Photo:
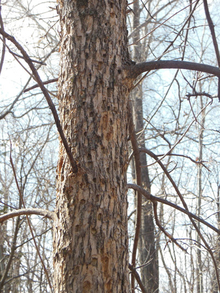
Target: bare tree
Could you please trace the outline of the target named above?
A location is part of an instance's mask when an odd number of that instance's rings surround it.
[[[220,77],[220,69],[207,60],[205,44],[207,27],[203,23],[204,35],[198,34],[203,54],[198,61],[195,44],[190,35],[197,27],[193,21],[201,11],[198,2],[189,1],[185,6],[178,1],[169,1],[161,6],[159,1],[151,2],[152,6],[146,6],[146,1],[141,1],[143,23],[139,23],[129,37],[135,41],[129,47],[136,46],[148,36],[152,38],[155,31],[158,35],[149,44],[148,60],[139,60],[136,64],[129,58],[127,39],[126,13],[138,13],[122,1],[75,0],[71,2],[59,1],[58,11],[61,25],[61,40],[60,44],[61,66],[58,85],[59,115],[56,110],[53,95],[46,87],[51,81],[43,82],[40,76],[44,73],[38,67],[44,65],[44,58],[33,58],[19,41],[10,35],[2,22],[0,32],[2,38],[4,51],[10,52],[14,58],[21,59],[34,81],[26,92],[34,90],[35,98],[41,90],[45,99],[35,100],[20,95],[3,105],[1,119],[8,119],[12,114],[10,139],[6,143],[13,142],[7,162],[14,181],[11,189],[17,196],[2,205],[15,211],[0,216],[0,222],[17,217],[13,229],[9,238],[9,232],[4,230],[10,244],[10,237],[14,237],[8,259],[1,268],[1,285],[4,290],[11,290],[6,287],[19,277],[20,285],[33,292],[36,279],[41,292],[83,292],[87,291],[110,292],[135,292],[137,286],[144,292],[151,290],[139,277],[137,264],[138,230],[132,255],[132,263],[128,264],[127,201],[127,189],[134,189],[138,198],[137,212],[141,212],[142,197],[153,205],[154,221],[158,227],[160,258],[166,277],[164,292],[193,292],[198,281],[195,271],[194,250],[201,249],[201,264],[214,267],[216,285],[220,288],[216,257],[211,246],[210,236],[220,234],[212,215],[203,209],[196,215],[198,207],[195,203],[196,189],[193,185],[196,181],[195,170],[201,168],[205,174],[212,171],[205,158],[210,145],[219,143],[213,139],[205,143],[206,133],[218,133],[218,123],[210,124],[210,129],[203,130],[208,124],[201,126],[205,139],[200,143],[205,153],[196,160],[198,141],[194,125],[201,125],[200,116],[206,111],[206,121],[214,115],[216,109],[211,103],[213,99],[218,97],[218,87],[216,82]],[[147,84],[142,85],[143,97],[148,92],[149,100],[139,102],[146,125],[142,124],[135,128],[129,96],[130,91],[141,82],[141,75],[147,73]],[[54,286],[52,286],[46,243],[50,237],[43,232],[51,228],[46,219],[38,231],[37,225],[39,218],[35,217],[30,221],[31,214],[53,219],[53,230]],[[52,120],[60,136],[59,159],[57,169],[57,192],[56,207],[53,212],[54,181],[50,177],[54,175],[53,153],[49,157],[51,144],[56,135],[51,129]],[[48,33],[35,14],[19,0],[18,5],[39,28],[44,31],[47,40],[56,42],[50,28]],[[127,184],[126,173],[131,157],[135,159],[136,184]],[[152,180],[145,185],[141,176],[146,163]],[[208,16],[215,52],[217,56],[216,38]],[[196,102],[201,95],[205,97],[203,106],[198,109]],[[208,273],[203,276],[202,284],[209,288]],[[205,196],[203,191],[202,203],[212,204]],[[128,283],[128,268],[132,275],[132,283]],[[142,226],[140,215],[136,223],[138,229]],[[141,156],[148,156],[147,162],[141,162]],[[184,12],[183,22],[176,20]],[[165,78],[159,69],[167,69]],[[155,72],[161,83],[155,83]],[[22,113],[17,110],[17,105],[22,105]],[[17,129],[13,132],[13,124],[17,123]],[[18,123],[22,117],[26,117],[23,123]],[[186,228],[182,236],[179,230],[183,231],[183,224]],[[10,266],[10,275],[6,269],[6,265]],[[57,81],[57,76],[53,76],[52,82]],[[197,86],[203,80],[203,88]],[[129,146],[133,152],[129,158]],[[26,254],[21,256],[17,252],[23,253],[26,249]],[[164,250],[169,251],[169,256],[164,254]],[[32,123],[34,118],[38,120],[36,124]],[[211,153],[217,153],[214,146]],[[17,261],[11,265],[11,258]],[[42,132],[44,125],[48,131]],[[140,241],[139,250],[143,247]],[[26,264],[23,270],[22,261]],[[171,69],[176,69],[173,75]],[[30,228],[30,234],[25,233]]]

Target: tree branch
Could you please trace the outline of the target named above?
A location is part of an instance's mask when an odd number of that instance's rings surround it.
[[[199,71],[215,75],[215,76],[220,77],[220,69],[217,67],[199,63],[193,62],[182,61],[170,60],[159,60],[157,61],[143,62],[135,64],[135,65],[124,66],[125,71],[127,71],[127,78],[135,79],[136,78],[142,73],[147,71],[163,69],[183,69],[190,70]]]
[[[141,290],[143,293],[147,293],[147,291],[144,286],[138,273],[134,267],[130,264],[129,263],[129,268],[131,272],[134,276],[136,280],[139,285]]]
[[[153,203],[153,207],[155,219],[155,221],[160,230],[167,236],[170,240],[171,241],[175,244],[182,250],[187,253],[187,250],[182,247],[173,236],[166,231],[162,226],[160,223],[157,213],[157,201],[154,201]]]
[[[54,212],[52,212],[48,210],[33,208],[29,209],[23,209],[15,210],[11,212],[4,214],[0,216],[0,223],[1,223],[7,220],[18,216],[25,215],[40,215],[44,217],[50,218],[50,219],[54,220],[54,216],[55,216]]]
[[[145,197],[146,199],[151,201],[152,202],[159,202],[165,204],[174,208],[194,219],[200,222],[208,227],[217,233],[220,234],[220,230],[215,227],[206,221],[192,213],[177,205],[165,199],[154,196],[148,192],[148,191],[141,187],[135,184],[127,184],[127,187],[135,190],[142,193]]]
[[[0,27],[0,34],[7,39],[13,43],[21,53],[23,55],[24,59],[29,66],[35,79],[42,91],[45,97],[53,115],[57,128],[66,151],[69,158],[73,173],[77,173],[78,169],[77,164],[73,157],[72,153],[65,136],[61,125],[60,120],[58,115],[54,104],[50,96],[41,79],[36,68],[35,67],[29,56],[22,46],[18,43],[14,37],[8,34],[2,29]]]
[[[41,86],[38,85],[40,84],[36,84],[32,86],[28,88],[27,88],[23,91],[24,93],[34,89]],[[58,78],[56,78],[43,82],[44,85],[56,82],[58,81]]]

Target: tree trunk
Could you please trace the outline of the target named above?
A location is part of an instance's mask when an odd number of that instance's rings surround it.
[[[73,0],[71,1],[59,1],[59,12],[61,23],[61,71],[59,79],[59,106],[61,123],[74,158],[77,163],[78,171],[74,173],[71,168],[68,158],[61,143],[57,175],[57,196],[56,209],[57,219],[54,224],[54,282],[55,292],[103,292],[128,292],[128,278],[127,274],[128,262],[127,212],[126,178],[128,147],[128,117],[127,113],[128,93],[128,87],[123,77],[122,65],[128,63],[126,20],[126,0]]]
[[[198,245],[197,254],[197,266],[196,270],[197,284],[197,293],[203,293],[203,266],[201,248],[201,244],[200,246],[201,239],[199,235],[197,233],[197,241]],[[197,167],[197,216],[201,218],[202,198],[202,192],[203,194],[202,185],[202,164],[198,164]],[[202,117],[200,122],[198,126],[198,134],[199,152],[198,161],[201,162],[203,161],[203,149],[204,145],[203,144],[203,140],[205,125],[205,110],[203,110],[202,113]],[[201,97],[200,95],[200,109],[204,108],[202,95]],[[198,224],[198,228],[201,232],[201,225],[199,221]]]
[[[155,229],[153,219],[152,203],[146,201],[146,200],[143,196],[142,201],[143,202],[141,217],[141,226],[138,245],[138,254],[141,267],[141,279],[144,286],[149,293],[154,293],[158,292],[159,288],[158,260],[158,253],[155,246]],[[144,127],[143,118],[143,98],[142,83],[140,83],[132,92],[131,96],[134,104],[133,109],[133,118],[136,132],[138,133],[142,131]],[[150,192],[150,180],[148,171],[146,153],[140,153],[140,161],[141,165],[146,167],[141,169],[142,179],[142,187],[143,187]],[[135,1],[133,4],[133,9],[134,13],[133,20],[133,29],[138,28],[140,24],[140,10],[139,1]],[[140,44],[134,47],[133,60],[137,62],[141,62],[142,56],[146,55],[145,54],[145,49]],[[140,148],[145,148],[145,136],[143,132],[139,137],[139,144]],[[137,42],[140,38],[140,32],[141,31],[137,30],[133,38],[133,43]],[[135,181],[137,177],[133,176],[133,180]],[[131,173],[135,175],[135,171]]]

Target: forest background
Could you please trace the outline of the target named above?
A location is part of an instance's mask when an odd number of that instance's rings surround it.
[[[130,99],[133,106],[133,116],[139,147],[148,149],[143,154],[143,186],[153,195],[174,205],[174,206],[158,202],[156,211],[148,201],[142,200],[143,210],[138,246],[135,251],[137,222],[136,201],[131,188],[128,192],[128,220],[130,260],[130,269],[139,274],[141,280],[136,279],[135,283],[136,291],[152,287],[148,292],[218,292],[219,282],[219,242],[217,230],[220,224],[219,139],[220,128],[219,111],[219,80],[214,74],[202,72],[198,70],[167,69],[155,70],[151,69],[136,80]],[[2,35],[0,72],[1,70],[0,95],[1,140],[0,159],[0,211],[2,215],[20,208],[54,210],[56,198],[56,172],[59,149],[59,139],[53,116],[43,95],[33,78],[26,63],[13,43],[9,41]],[[143,0],[128,4],[127,17],[129,52],[132,60],[136,62],[165,60],[178,61],[187,61],[220,67],[220,57],[218,48],[220,1],[202,1],[170,1]],[[2,292],[50,292],[52,285],[53,266],[52,253],[52,221],[46,217],[33,215],[27,219],[25,215],[9,219],[0,226],[0,265],[1,288]],[[58,108],[56,81],[59,75],[59,66],[60,30],[55,1],[12,1],[1,1],[1,29],[13,36],[29,54],[46,86],[55,106]],[[182,197],[186,203],[190,212],[210,223],[215,230],[197,221],[197,233],[190,217],[175,207],[182,206]],[[129,184],[137,183],[131,150],[131,158],[127,173]],[[155,270],[152,278],[145,279],[145,269]]]

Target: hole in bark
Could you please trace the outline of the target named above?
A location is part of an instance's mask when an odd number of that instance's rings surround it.
[[[111,89],[109,88],[107,88],[107,96],[110,97],[111,95]]]
[[[102,220],[103,218],[103,216],[100,212],[98,215],[98,220]]]
[[[120,70],[119,68],[118,73],[121,74],[121,69]]]
[[[85,204],[85,200],[83,198],[80,202],[81,205],[84,205]]]
[[[75,226],[75,231],[78,232],[79,232],[80,228],[80,226],[78,225]]]
[[[89,281],[85,281],[83,284],[83,292],[89,291],[90,293],[91,287],[91,283]]]
[[[91,232],[93,235],[97,234],[97,231],[94,227],[93,229],[92,227]]]
[[[92,258],[92,263],[91,261],[92,265],[93,266],[97,266],[98,261],[97,258]]]

